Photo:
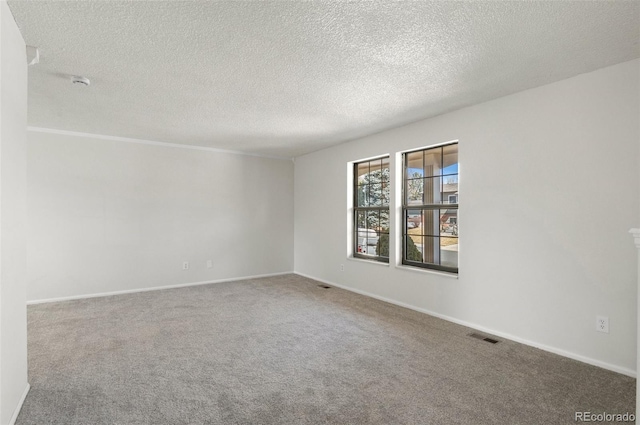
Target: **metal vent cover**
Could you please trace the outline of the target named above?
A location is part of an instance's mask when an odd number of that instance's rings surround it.
[[[472,333],[467,335],[470,336],[470,337],[494,344],[498,343],[499,341],[497,340],[478,333]]]

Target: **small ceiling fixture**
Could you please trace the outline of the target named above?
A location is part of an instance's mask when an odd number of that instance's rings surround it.
[[[89,86],[90,84],[90,80],[87,78],[80,76],[73,76],[72,79],[72,83],[74,84],[78,84],[86,86]]]

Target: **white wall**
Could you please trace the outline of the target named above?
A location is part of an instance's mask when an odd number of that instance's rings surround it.
[[[100,139],[89,137],[28,131],[28,286],[27,297],[30,301],[156,287],[293,271],[293,165],[292,161]],[[190,270],[182,271],[182,261],[190,261]],[[206,268],[207,260],[213,260],[213,269]]]
[[[629,243],[628,229],[635,226],[640,213],[639,190],[639,87],[640,62],[635,60],[398,128],[297,158],[295,164],[295,268],[296,272],[427,311],[463,323],[632,375],[636,367],[636,281],[635,248]],[[459,138],[461,180],[460,187],[460,279],[395,266],[397,257],[388,266],[347,259],[347,162],[363,158],[426,146]],[[596,314],[610,317],[610,334],[595,332]],[[398,237],[399,218],[392,216],[392,240]],[[339,264],[345,264],[345,272],[339,270]]]
[[[7,424],[11,423],[28,388],[27,377],[26,308],[25,299],[26,271],[26,250],[25,237],[26,215],[25,187],[26,183],[26,156],[27,71],[25,45],[11,13],[5,1],[0,1],[0,424]]]

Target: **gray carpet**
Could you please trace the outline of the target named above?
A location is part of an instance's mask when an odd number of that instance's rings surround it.
[[[467,336],[471,329],[336,288],[322,289],[317,282],[294,275],[31,306],[28,310],[30,392],[18,418],[17,425],[180,424],[572,424],[575,411],[622,413],[635,411],[635,379],[506,340],[494,345]]]

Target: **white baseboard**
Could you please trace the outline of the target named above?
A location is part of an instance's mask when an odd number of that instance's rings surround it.
[[[416,311],[467,327],[526,345],[534,347],[555,354],[605,369],[626,375],[633,378],[637,377],[636,371],[623,367],[612,364],[554,347],[532,341],[516,336],[462,320],[408,304],[361,290],[342,285],[302,273],[293,271],[295,274],[346,290]]]
[[[30,389],[30,385],[28,382],[23,393],[15,409],[10,421],[9,420],[9,425],[14,425],[20,412],[24,402]]]
[[[186,287],[227,282],[276,276],[282,275],[293,274],[292,270],[285,272],[266,274],[238,277],[196,282],[178,284],[154,287],[114,291],[98,293],[78,295],[34,300],[27,301],[27,305],[32,305],[55,302],[73,300],[93,298],[135,293],[160,290]]]

